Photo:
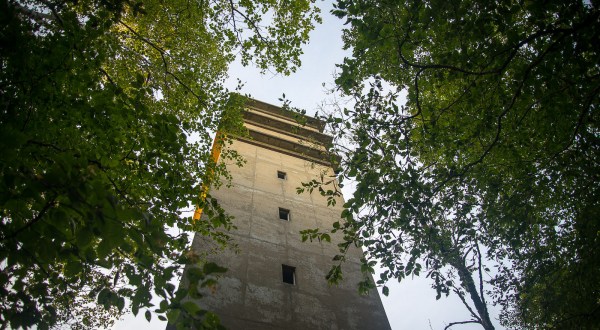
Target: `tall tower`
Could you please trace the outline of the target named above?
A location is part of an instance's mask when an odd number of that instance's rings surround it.
[[[210,191],[225,210],[235,217],[234,223],[238,228],[229,234],[239,246],[239,253],[227,250],[208,257],[230,270],[219,280],[218,288],[211,294],[205,295],[199,302],[202,307],[216,313],[228,329],[390,329],[380,298],[375,290],[367,296],[359,296],[356,285],[362,278],[359,260],[363,257],[361,249],[350,250],[344,265],[344,281],[338,286],[329,286],[325,279],[332,263],[332,257],[337,254],[340,237],[332,236],[332,242],[302,242],[299,231],[311,228],[331,229],[333,222],[340,220],[343,202],[339,199],[334,207],[328,207],[326,198],[318,194],[296,194],[296,188],[325,172],[330,175],[334,172],[324,151],[331,138],[322,133],[325,124],[313,118],[305,117],[307,123],[301,127],[293,117],[293,113],[259,101],[251,101],[244,115],[244,122],[250,134],[250,138],[236,138],[230,148],[234,149],[248,162],[242,167],[229,166],[233,186]],[[207,251],[201,235],[196,235],[193,246],[198,252]]]

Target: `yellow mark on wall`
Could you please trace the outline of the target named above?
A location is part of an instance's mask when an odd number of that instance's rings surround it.
[[[216,165],[219,159],[223,143],[223,136],[221,132],[217,131],[211,150],[211,157],[215,165]],[[214,170],[212,167],[208,169],[206,176],[206,180],[203,182],[201,191],[199,196],[201,201],[205,201],[206,197],[212,181],[214,175]],[[202,208],[197,205],[193,218],[194,221],[199,220],[202,214]]]

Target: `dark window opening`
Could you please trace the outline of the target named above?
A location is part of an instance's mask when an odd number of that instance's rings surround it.
[[[287,177],[286,173],[281,171],[277,171],[277,176],[280,180],[281,179],[285,180]]]
[[[289,221],[290,221],[290,211],[286,209],[280,208],[279,209],[279,216],[280,220]]]
[[[282,279],[284,283],[293,284],[291,285],[295,284],[295,267],[288,266],[286,265],[282,265]]]

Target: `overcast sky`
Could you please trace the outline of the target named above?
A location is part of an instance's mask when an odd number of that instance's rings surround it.
[[[342,50],[341,31],[344,23],[330,14],[331,2],[318,2],[322,10],[323,24],[318,26],[311,34],[310,43],[304,47],[304,54],[301,58],[303,64],[296,73],[286,77],[278,76],[271,73],[261,75],[259,71],[251,67],[243,67],[237,62],[231,66],[228,87],[233,90],[237,84],[236,77],[245,84],[241,92],[257,99],[275,105],[281,105],[279,99],[284,93],[294,106],[306,110],[308,115],[313,115],[321,103],[328,98],[323,85],[331,87],[333,83],[336,63],[340,63],[348,53]],[[442,330],[449,322],[464,321],[470,319],[468,312],[457,297],[452,296],[435,301],[435,291],[430,286],[430,280],[423,278],[409,278],[400,283],[389,283],[390,295],[386,297],[380,294],[391,327],[396,330],[413,329],[425,329]],[[113,330],[132,329],[165,329],[166,323],[154,319],[149,326],[141,312],[137,319],[130,316],[114,325]],[[482,329],[478,326],[466,325],[451,327],[456,330]],[[493,308],[491,318],[497,319],[497,311]],[[496,329],[502,329],[496,320]]]

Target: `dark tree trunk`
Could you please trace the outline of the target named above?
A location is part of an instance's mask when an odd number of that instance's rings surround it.
[[[472,276],[471,272],[467,268],[462,259],[463,258],[457,258],[450,263],[458,272],[462,287],[464,288],[469,295],[478,315],[477,315],[482,325],[485,330],[493,330],[495,329],[490,319],[487,307],[480,295],[484,293],[478,291]]]

